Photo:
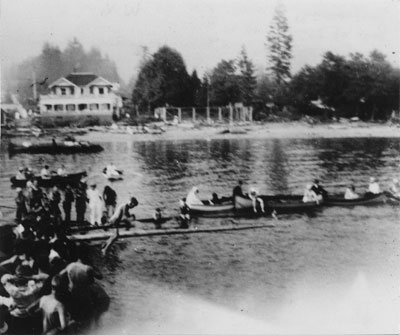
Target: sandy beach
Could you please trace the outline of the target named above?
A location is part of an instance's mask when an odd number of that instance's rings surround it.
[[[302,122],[295,122],[291,123],[278,123],[250,124],[220,125],[200,126],[189,123],[182,123],[178,125],[161,125],[165,131],[161,134],[143,134],[139,133],[135,134],[127,134],[124,126],[116,130],[108,128],[97,128],[78,138],[82,140],[97,142],[122,141],[129,139],[134,139],[135,141],[176,140],[204,139],[209,140],[214,139],[255,138],[259,139],[264,138],[347,138],[351,137],[358,138],[378,137],[393,138],[400,137],[400,129],[397,125],[389,124],[366,123],[362,122],[352,123],[338,123],[310,125]]]

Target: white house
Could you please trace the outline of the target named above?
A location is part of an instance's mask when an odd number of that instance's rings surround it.
[[[50,94],[44,95],[40,95],[39,103],[41,116],[42,118],[54,117],[58,119],[64,117],[68,119],[74,118],[97,117],[102,120],[111,120],[114,112],[118,116],[122,105],[122,98],[114,92],[114,84],[103,78],[92,73],[72,73],[67,76],[60,78],[49,85]]]

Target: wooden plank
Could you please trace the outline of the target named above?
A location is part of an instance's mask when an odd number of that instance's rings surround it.
[[[186,229],[180,228],[145,230],[141,230],[135,229],[123,231],[119,230],[119,238],[138,237],[152,236],[169,235],[189,234],[204,233],[222,232],[231,231],[237,231],[254,229],[269,228],[276,226],[272,224],[260,224],[258,225],[245,225],[212,227],[204,228],[195,227]],[[109,239],[114,236],[113,232],[100,232],[102,233],[78,234],[70,235],[69,238],[75,241],[94,241],[105,240]]]

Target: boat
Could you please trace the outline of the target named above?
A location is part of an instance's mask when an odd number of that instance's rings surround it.
[[[53,142],[33,143],[26,141],[21,144],[17,144],[10,142],[8,148],[10,155],[21,153],[38,154],[42,154],[46,153],[51,154],[63,154],[86,153],[95,153],[100,152],[104,150],[102,146],[98,144],[94,144],[89,142],[83,141],[71,141]]]
[[[115,170],[116,173],[110,174],[107,173],[107,168],[106,166],[103,170],[103,174],[105,178],[106,178],[110,181],[124,180],[123,179],[123,171],[121,170]]]
[[[222,198],[221,203],[217,204],[213,204],[207,200],[203,200],[203,205],[189,205],[190,211],[190,215],[193,216],[216,217],[234,215],[234,205],[231,197],[225,197],[227,198]]]
[[[293,213],[299,213],[303,212],[312,211],[320,207],[322,203],[320,202],[306,202],[306,203],[302,201],[303,195],[259,195],[258,198],[261,198],[264,202],[264,208],[266,214],[270,214],[274,212],[278,214]],[[237,196],[235,198],[235,207],[236,211],[249,211],[253,212],[253,204],[251,199]],[[260,211],[258,204],[257,210]]]
[[[356,199],[345,199],[343,195],[329,195],[324,200],[323,204],[326,206],[363,206],[376,205],[381,204],[386,202],[387,198],[384,192],[377,194],[367,194]]]
[[[40,175],[34,176],[34,179],[38,180],[38,186],[43,187],[52,187],[55,185],[63,187],[68,184],[69,185],[74,186],[78,184],[82,177],[88,176],[86,171],[81,172],[73,173],[62,176],[54,174],[48,179],[43,179]],[[10,178],[11,183],[13,187],[19,187],[24,188],[28,180],[17,180],[15,176]]]
[[[400,203],[400,197],[398,196],[397,196],[391,192],[387,191],[384,192],[384,193],[386,197],[386,200],[389,204],[394,205],[399,205]]]

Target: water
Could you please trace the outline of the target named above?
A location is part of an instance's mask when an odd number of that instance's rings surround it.
[[[114,300],[103,320],[104,333],[116,332],[163,333],[200,333],[331,332],[393,332],[398,330],[399,238],[399,208],[384,205],[379,207],[327,208],[313,216],[300,215],[282,216],[274,227],[263,230],[132,239],[119,243],[107,258],[98,260],[105,275],[103,283]],[[156,207],[161,207],[166,215],[176,215],[178,201],[192,186],[198,185],[204,197],[210,197],[212,192],[227,196],[238,179],[242,179],[247,187],[256,186],[261,193],[302,193],[306,182],[319,178],[330,193],[341,193],[352,182],[360,193],[365,191],[370,176],[377,177],[383,189],[388,189],[392,178],[399,177],[400,143],[399,139],[334,139],[306,140],[237,139],[233,140],[216,140],[125,142],[102,143],[106,150],[99,154],[66,156],[18,155],[10,159],[4,151],[1,155],[0,184],[0,204],[13,205],[14,194],[9,185],[9,179],[19,165],[27,165],[39,169],[45,162],[55,168],[64,163],[69,171],[87,170],[91,181],[96,181],[101,189],[106,183],[101,170],[110,161],[125,171],[125,181],[112,183],[121,201],[134,194],[141,202],[136,211],[137,217],[149,217]],[[202,219],[195,223],[201,225],[219,224],[221,220]],[[239,219],[239,223],[253,223],[254,220]],[[260,222],[273,220],[261,217]]]

